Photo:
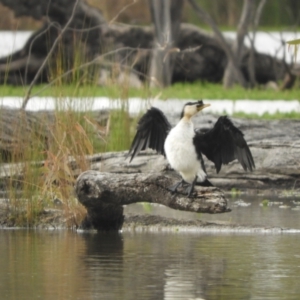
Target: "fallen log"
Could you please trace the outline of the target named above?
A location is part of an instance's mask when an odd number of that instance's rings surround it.
[[[200,213],[209,213],[211,214],[229,212],[230,210],[227,206],[227,201],[222,191],[215,187],[196,187],[192,197],[188,199],[181,188],[177,193],[173,194],[169,192],[168,187],[172,185],[178,179],[173,172],[146,173],[126,174],[118,174],[104,173],[90,170],[83,173],[78,177],[75,188],[76,193],[78,200],[87,208],[87,216],[82,225],[85,228],[92,227],[98,230],[121,230],[124,219],[123,212],[123,205],[141,202],[145,202],[161,204],[171,208],[186,211]]]

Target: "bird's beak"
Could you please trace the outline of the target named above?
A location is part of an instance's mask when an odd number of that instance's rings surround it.
[[[205,104],[201,105],[197,105],[197,110],[198,112],[204,109],[205,108],[210,106],[210,104]]]

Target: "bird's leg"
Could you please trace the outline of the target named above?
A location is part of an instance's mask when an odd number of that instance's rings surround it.
[[[172,192],[173,193],[175,193],[177,191],[178,187],[183,185],[184,181],[183,178],[182,180],[173,185],[168,188],[168,190]]]
[[[196,175],[194,180],[189,186],[186,190],[187,195],[188,199],[191,195],[194,189],[195,184],[197,180],[197,176]]]

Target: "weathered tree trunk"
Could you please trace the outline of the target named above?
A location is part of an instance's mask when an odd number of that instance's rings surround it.
[[[238,26],[237,35],[236,39],[233,45],[233,50],[235,61],[229,60],[224,74],[223,83],[224,87],[228,88],[233,86],[237,82],[239,82],[238,78],[239,74],[237,75],[235,63],[239,69],[240,68],[242,56],[242,51],[244,47],[244,38],[248,32],[248,28],[252,19],[254,8],[254,0],[244,0],[244,3],[240,21]]]
[[[167,86],[172,83],[172,79],[174,64],[174,55],[172,52],[172,48],[176,47],[180,27],[182,10],[183,8],[183,0],[149,0],[151,14],[155,29],[155,40],[150,67],[150,85],[155,86],[159,85],[163,86]]]
[[[185,211],[207,213],[222,213],[231,211],[227,207],[227,201],[224,195],[218,188],[212,187],[196,187],[192,198],[187,198],[182,189],[178,189],[180,193],[171,194],[168,187],[178,180],[174,175],[159,173],[129,174],[119,174],[103,173],[96,171],[86,171],[78,177],[75,189],[77,197],[82,204],[86,207],[88,212],[87,221],[95,228],[99,230],[116,230],[120,229],[123,223],[123,210],[122,206],[134,203],[145,202],[160,204],[167,206],[171,208]]]
[[[256,33],[260,20],[262,12],[267,0],[261,0],[258,5],[252,22],[252,34],[251,38],[249,35],[251,45],[250,47],[250,51],[248,63],[248,67],[249,79],[250,87],[252,87],[256,86],[255,62],[255,45],[254,47],[255,41]]]

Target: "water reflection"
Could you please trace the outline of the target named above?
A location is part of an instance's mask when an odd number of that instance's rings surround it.
[[[81,235],[85,245],[85,252],[83,253],[81,258],[84,264],[84,278],[86,285],[81,291],[82,296],[90,294],[91,295],[97,296],[97,299],[122,299],[122,291],[127,288],[124,286],[123,263],[124,265],[123,256],[123,239],[121,234],[114,233],[91,234],[87,233]]]
[[[167,233],[139,233],[127,232],[116,234],[104,234],[67,232],[29,231],[20,230],[16,231],[2,230],[0,234],[0,279],[1,299],[109,299],[204,299],[208,300],[233,299],[298,299],[300,291],[299,281],[300,255],[298,250],[300,245],[300,236],[295,234],[239,234]]]

